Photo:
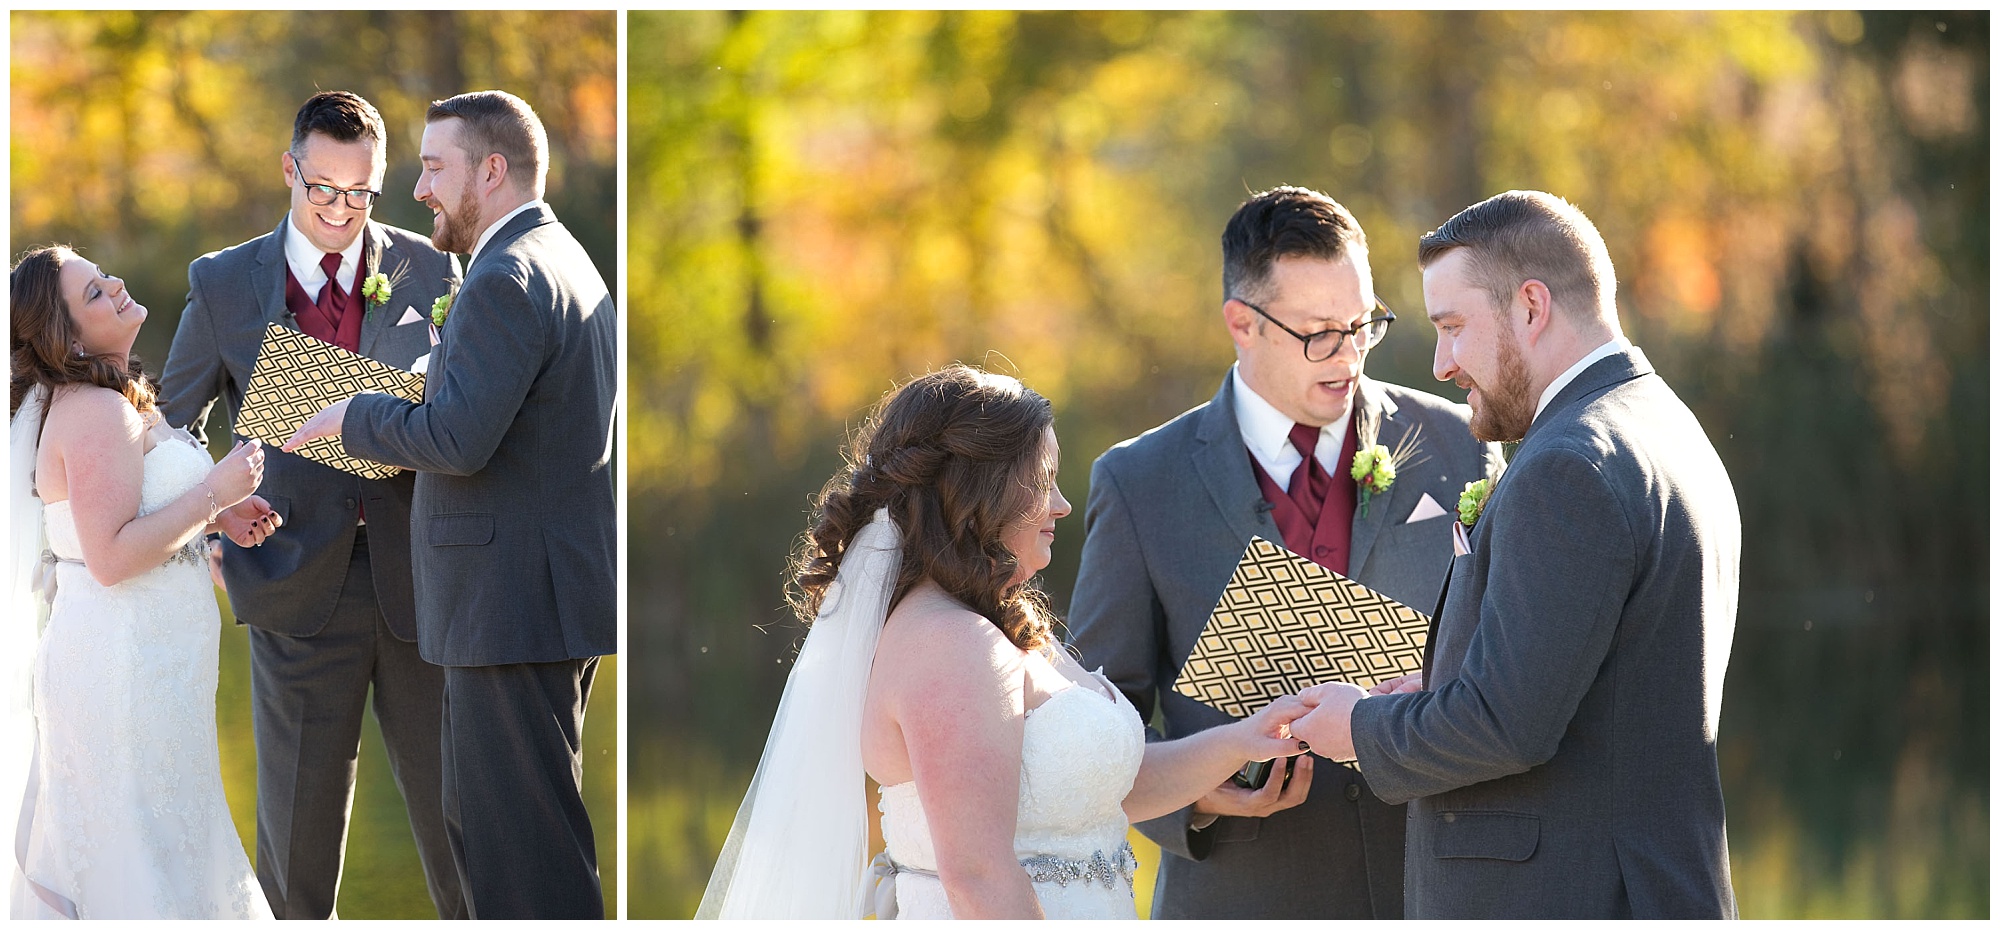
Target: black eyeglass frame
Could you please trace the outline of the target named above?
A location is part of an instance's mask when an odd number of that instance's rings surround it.
[[[314,205],[323,206],[333,205],[338,199],[345,198],[346,205],[352,210],[369,210],[383,192],[365,188],[343,189],[320,183],[304,182],[303,175],[305,168],[303,159],[297,152],[290,152],[296,175],[305,188],[308,201]],[[353,201],[356,194],[365,195],[364,202],[359,205]],[[326,199],[322,200],[314,195],[324,193]]]
[[[1308,362],[1315,363],[1325,361],[1339,352],[1340,346],[1374,327],[1380,326],[1380,334],[1369,338],[1365,344],[1356,342],[1356,351],[1366,351],[1384,339],[1390,325],[1399,317],[1377,296],[1374,300],[1374,308],[1381,315],[1373,316],[1351,330],[1335,326],[1310,334],[1299,333],[1274,317],[1262,308],[1240,297],[1232,298],[1245,305],[1289,335],[1301,341],[1304,356]],[[1314,356],[1313,347],[1315,340],[1329,344],[1333,347],[1318,358]],[[1339,341],[1324,339],[1335,334],[1341,336]]]

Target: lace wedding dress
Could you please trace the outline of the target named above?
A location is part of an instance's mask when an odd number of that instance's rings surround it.
[[[1132,877],[1137,864],[1126,838],[1128,823],[1122,804],[1132,787],[1145,751],[1143,725],[1134,708],[1100,676],[1091,676],[1097,686],[1078,684],[1060,690],[1028,713],[1024,725],[1020,797],[1015,849],[1048,919],[1135,919],[1136,915]],[[936,877],[936,857],[925,812],[913,781],[881,788],[882,831],[895,872],[894,891],[899,919],[949,919],[951,915],[942,884]]]
[[[32,698],[37,730],[36,758],[15,852],[28,884],[14,893],[15,917],[140,918],[271,918],[227,808],[220,770],[215,716],[220,620],[199,539],[162,565],[110,588],[98,584],[85,569],[69,502],[48,503],[43,514],[58,581],[47,627],[34,657]],[[213,463],[178,430],[145,455],[140,514],[156,511],[199,483]]]

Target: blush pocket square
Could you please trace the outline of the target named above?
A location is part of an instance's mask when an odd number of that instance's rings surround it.
[[[396,325],[400,326],[423,321],[424,317],[417,312],[413,306],[406,306],[403,316],[398,320]]]
[[[1425,492],[1405,523],[1414,523],[1445,516],[1447,512],[1433,497]]]

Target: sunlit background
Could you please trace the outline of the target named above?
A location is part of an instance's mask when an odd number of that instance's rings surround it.
[[[632,916],[690,916],[761,748],[800,630],[780,609],[784,560],[844,433],[893,382],[958,359],[1015,372],[1057,404],[1066,496],[1081,505],[1096,454],[1212,396],[1233,355],[1219,320],[1219,232],[1246,193],[1289,182],[1323,189],[1350,207],[1369,234],[1378,289],[1405,318],[1369,362],[1371,375],[1463,399],[1428,376],[1433,337],[1424,325],[1414,241],[1464,206],[1511,187],[1553,190],[1586,210],[1610,242],[1625,328],[1698,415],[1732,474],[1745,523],[1742,595],[1720,739],[1734,877],[1744,917],[1985,917],[1988,899],[1988,25],[1988,13],[875,13],[634,13],[630,14],[631,590],[630,862]],[[1059,608],[1069,602],[1082,523],[1072,518],[1043,577]]]
[[[409,196],[417,175],[417,148],[428,102],[464,91],[499,88],[526,99],[544,122],[552,146],[547,202],[587,249],[607,283],[617,281],[617,117],[616,18],[609,12],[323,12],[301,13],[151,12],[11,13],[10,256],[47,242],[71,242],[108,272],[122,277],[151,312],[135,350],[155,375],[161,370],[187,294],[187,265],[198,256],[270,233],[290,203],[279,164],[299,105],[317,90],[351,90],[374,102],[386,122],[388,174],[374,219],[428,233],[431,213]],[[434,917],[403,804],[391,777],[374,719],[367,717],[337,913],[345,918]],[[217,714],[227,795],[246,849],[254,855],[255,758],[250,721],[248,643],[218,592],[224,618]],[[601,664],[584,734],[584,799],[592,817],[606,899],[615,903],[617,890],[616,705],[618,662],[609,658]],[[210,422],[212,451],[228,449],[219,409]]]

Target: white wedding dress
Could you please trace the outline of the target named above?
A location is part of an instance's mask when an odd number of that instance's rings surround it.
[[[164,564],[110,588],[98,584],[85,569],[68,501],[47,504],[43,514],[58,585],[34,661],[31,693],[37,732],[36,757],[15,854],[29,885],[14,890],[13,916],[99,918],[268,918],[272,916],[227,809],[220,769],[215,715],[220,619],[199,538]],[[200,482],[213,462],[184,432],[176,431],[145,455],[141,515],[163,507]]]
[[[1098,674],[1087,684],[1074,684],[1050,696],[1025,717],[1015,852],[1030,876],[1047,919],[1136,919],[1132,875],[1137,863],[1126,840],[1128,821],[1122,803],[1131,790],[1145,751],[1143,724],[1134,708]],[[951,915],[940,880],[926,814],[913,781],[881,788],[882,831],[896,872],[894,887],[898,919],[949,919]]]

